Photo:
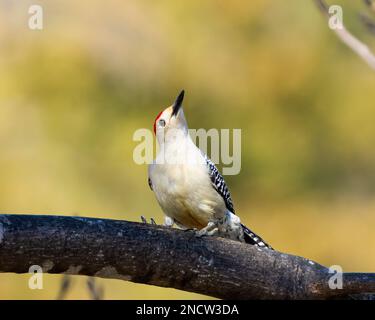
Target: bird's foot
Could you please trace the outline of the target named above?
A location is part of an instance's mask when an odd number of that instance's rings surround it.
[[[237,241],[244,242],[245,242],[244,235],[240,218],[232,213],[228,211],[223,218],[224,219],[220,219],[218,236],[219,235],[221,237],[226,238]]]
[[[146,223],[148,223],[146,218],[143,216],[141,216],[141,219],[142,223],[148,224]],[[150,218],[150,224],[155,225],[156,225],[156,223],[154,219],[152,218]]]
[[[217,235],[219,231],[218,226],[218,222],[216,221],[210,221],[207,226],[200,230],[195,231],[195,235],[198,237],[209,236],[213,236]]]
[[[164,224],[163,225],[170,228],[174,225],[175,221],[174,223],[174,219],[167,216],[165,216]]]

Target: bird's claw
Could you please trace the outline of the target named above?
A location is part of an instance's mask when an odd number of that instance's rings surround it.
[[[141,219],[142,223],[148,224],[146,223],[148,223],[146,218],[142,215],[141,214]],[[155,225],[156,225],[156,223],[154,219],[152,217],[150,220],[150,224]]]
[[[206,232],[202,232],[202,230],[195,230],[195,236],[198,238],[200,238],[206,235],[207,233]]]
[[[196,230],[195,233],[196,237],[200,238],[204,236],[213,236],[217,235],[219,231],[217,225],[217,223],[213,222],[209,222],[207,226],[204,228],[200,230]]]
[[[206,231],[202,232],[202,230],[198,230],[195,232],[195,236],[198,238],[201,238],[205,236],[217,236],[219,233],[217,228],[214,229],[209,231],[204,230]]]

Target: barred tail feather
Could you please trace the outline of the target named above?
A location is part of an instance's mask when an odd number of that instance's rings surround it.
[[[248,243],[252,245],[255,245],[260,248],[267,248],[273,250],[273,248],[263,240],[263,239],[253,232],[248,228],[245,225],[241,224],[244,234],[244,238],[246,243]]]

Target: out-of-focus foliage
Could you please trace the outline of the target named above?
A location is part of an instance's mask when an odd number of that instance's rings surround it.
[[[134,164],[132,154],[136,143],[131,139],[135,130],[142,127],[151,128],[155,114],[171,103],[181,88],[186,89],[185,113],[192,128],[242,128],[242,169],[239,175],[226,178],[241,219],[279,250],[305,256],[327,265],[340,264],[345,271],[375,271],[375,200],[375,74],[356,56],[337,40],[311,1],[225,0],[157,1],[38,1],[44,8],[44,30],[30,31],[27,25],[30,1],[0,0],[0,211],[8,213],[62,214],[138,220],[141,214],[161,222],[163,215],[147,185],[147,167]],[[0,274],[0,298],[56,298],[61,276],[45,276],[44,290],[28,290],[27,275]],[[180,291],[102,279],[106,298],[132,299],[137,298],[196,298],[200,296]],[[375,43],[357,21],[357,12],[365,7],[359,2],[339,1],[343,5],[345,24],[367,42]],[[84,281],[78,277],[68,298],[88,298]]]

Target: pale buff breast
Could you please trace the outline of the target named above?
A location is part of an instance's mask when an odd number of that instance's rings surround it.
[[[206,226],[208,222],[214,218],[220,218],[225,214],[226,208],[223,200],[213,187],[205,167],[192,165],[178,165],[166,164],[160,165],[154,164],[150,169],[150,176],[155,194],[158,201],[165,214],[184,226],[188,228],[202,228]]]

